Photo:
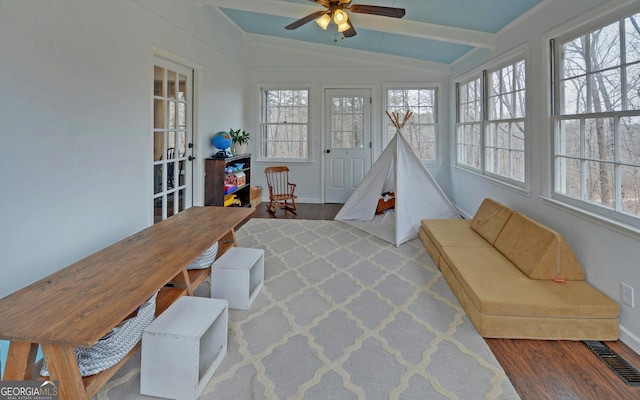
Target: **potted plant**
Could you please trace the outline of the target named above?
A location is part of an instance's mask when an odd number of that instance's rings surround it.
[[[230,129],[229,134],[232,140],[232,149],[234,154],[236,155],[245,153],[247,144],[250,139],[250,133],[240,129],[236,130]]]

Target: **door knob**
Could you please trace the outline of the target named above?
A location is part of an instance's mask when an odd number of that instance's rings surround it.
[[[326,153],[328,154],[332,151],[330,149],[326,149]]]
[[[196,157],[190,156],[188,157],[188,161],[193,161],[195,158]]]

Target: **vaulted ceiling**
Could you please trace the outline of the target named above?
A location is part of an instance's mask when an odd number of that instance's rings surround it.
[[[497,43],[497,33],[546,0],[352,0],[351,4],[404,8],[407,13],[402,19],[357,13],[346,11],[357,32],[356,36],[344,38],[332,23],[326,31],[312,21],[294,30],[288,30],[284,27],[305,16],[326,9],[312,0],[200,0],[203,4],[216,7],[244,32],[248,34],[282,38],[330,46],[336,46],[373,53],[384,54],[449,65],[475,48],[494,48]]]

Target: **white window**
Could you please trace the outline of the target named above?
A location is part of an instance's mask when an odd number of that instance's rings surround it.
[[[525,61],[521,58],[514,61],[509,61],[496,67],[482,71],[482,75],[471,78],[457,84],[457,94],[456,153],[457,165],[468,168],[515,186],[524,187],[526,182],[525,141],[526,109],[526,86]]]
[[[482,90],[481,79],[477,77],[457,85],[457,110],[456,141],[457,163],[459,165],[468,167],[479,171],[481,170],[482,138]]]
[[[409,110],[413,112],[410,122],[405,125],[403,132],[405,138],[422,161],[429,162],[438,162],[438,109],[437,102],[438,90],[434,87],[413,87],[409,88],[387,88],[387,111],[390,113],[394,112],[398,113],[401,117]],[[387,121],[388,140],[392,139],[396,132],[396,128],[387,117]]]
[[[575,206],[610,217],[640,226],[640,146],[640,12],[589,31],[553,39],[554,61],[553,70],[555,74],[553,114],[554,130],[554,197]]]
[[[309,89],[268,89],[262,88],[261,93],[262,100],[260,150],[262,159],[295,160],[305,161],[309,159]]]

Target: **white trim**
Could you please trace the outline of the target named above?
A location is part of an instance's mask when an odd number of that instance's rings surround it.
[[[620,340],[638,354],[640,354],[640,338],[632,332],[624,327],[625,326],[620,325]]]
[[[564,211],[588,221],[599,225],[627,236],[635,240],[640,240],[640,229],[632,225],[626,224],[620,221],[610,218],[598,213],[589,211],[583,208],[579,207],[549,196],[539,196],[545,203],[558,209]]]
[[[549,40],[554,39],[577,35],[581,32],[583,34],[590,30],[614,21],[625,16],[625,14],[636,12],[638,11],[638,4],[637,0],[611,0],[591,10],[584,14],[562,24],[561,26],[549,31],[541,36],[543,44],[549,42]]]

